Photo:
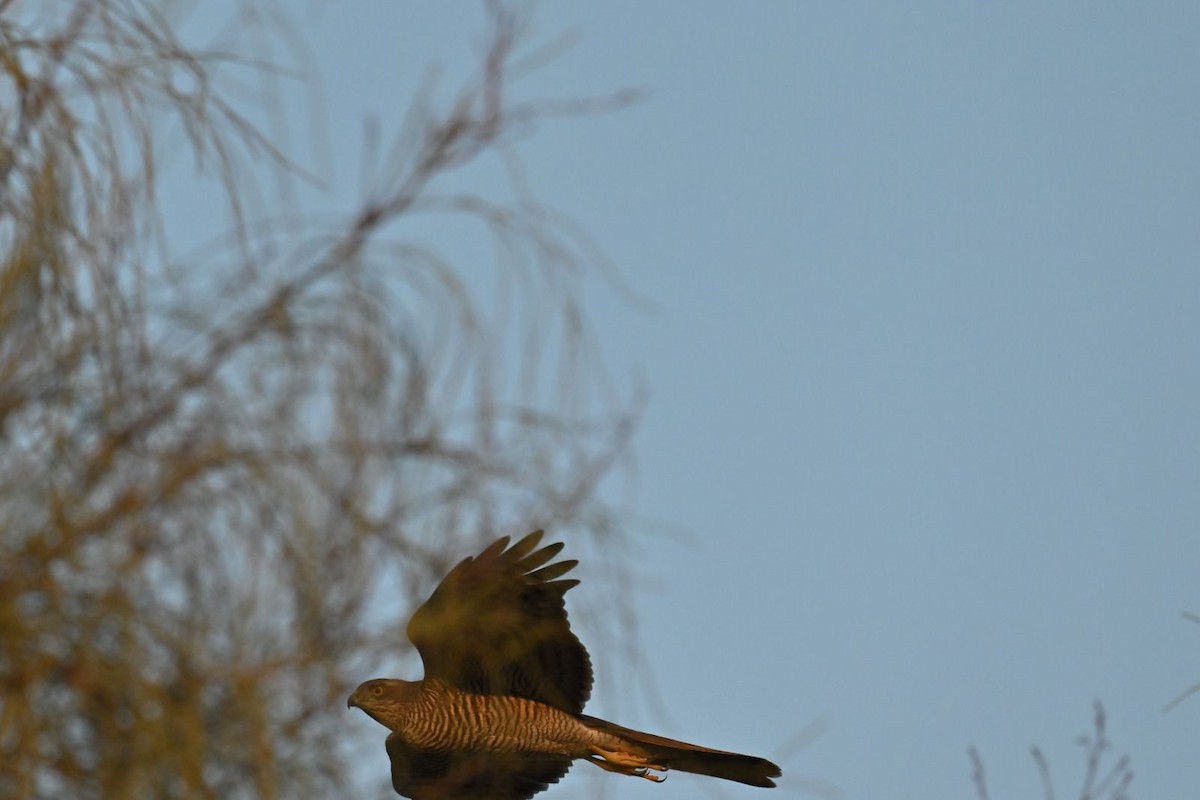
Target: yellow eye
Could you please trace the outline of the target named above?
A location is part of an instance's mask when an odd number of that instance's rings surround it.
[[[382,696],[383,692],[383,688],[380,686],[374,686],[371,690],[372,694],[377,697]]]

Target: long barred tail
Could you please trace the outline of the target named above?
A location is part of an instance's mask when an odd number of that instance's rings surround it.
[[[629,743],[632,749],[647,756],[663,767],[730,780],[761,787],[773,787],[777,785],[770,779],[781,776],[781,769],[771,761],[762,758],[708,748],[631,729],[597,718],[581,715],[579,719],[591,728],[616,736]]]

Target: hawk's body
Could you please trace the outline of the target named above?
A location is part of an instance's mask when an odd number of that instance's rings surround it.
[[[562,548],[561,542],[537,550],[542,534],[539,530],[507,549],[507,536],[454,568],[412,619],[407,629],[425,664],[426,680],[414,682],[378,678],[361,684],[348,701],[393,731],[387,740],[395,791],[414,800],[461,800],[484,797],[494,800],[524,800],[562,778],[575,758],[584,758],[608,770],[662,780],[651,772],[673,768],[763,786],[773,786],[780,768],[765,759],[709,749],[628,729],[581,713],[591,689],[592,675],[589,654],[570,630],[562,595],[579,581],[559,579],[578,563],[568,560],[544,567]]]

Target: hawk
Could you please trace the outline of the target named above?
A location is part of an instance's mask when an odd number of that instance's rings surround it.
[[[413,800],[526,800],[566,774],[574,759],[584,759],[608,771],[662,781],[667,770],[674,769],[770,788],[782,770],[766,759],[703,747],[626,728],[582,713],[592,687],[592,668],[587,650],[570,629],[563,595],[580,581],[561,578],[579,563],[573,559],[550,563],[564,547],[561,542],[538,548],[544,532],[537,530],[510,546],[506,536],[453,568],[409,622],[407,633],[424,662],[425,680],[372,679],[361,684],[348,699],[347,708],[357,707],[392,731],[386,741],[394,790]]]

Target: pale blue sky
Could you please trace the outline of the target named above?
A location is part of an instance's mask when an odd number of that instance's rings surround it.
[[[996,798],[1041,797],[1028,746],[1039,743],[1049,755],[1062,797],[1075,793],[1084,764],[1075,736],[1090,730],[1092,699],[1104,700],[1115,749],[1133,756],[1136,798],[1192,797],[1200,783],[1200,697],[1163,716],[1161,706],[1200,677],[1200,629],[1178,613],[1200,610],[1200,10],[1196,3],[653,3],[614,0],[604,3],[545,3],[536,10],[538,40],[574,28],[582,40],[522,85],[522,96],[579,97],[634,85],[648,90],[644,101],[617,114],[546,124],[519,149],[537,196],[580,221],[605,248],[624,280],[656,307],[647,312],[595,281],[588,308],[617,381],[644,374],[652,394],[636,443],[639,518],[678,525],[692,539],[642,536],[642,640],[669,716],[659,715],[622,673],[599,674],[593,713],[705,744],[783,757],[783,796],[800,795],[805,775],[857,798],[973,798],[966,746],[981,747]],[[475,4],[309,3],[295,8],[321,80],[335,176],[331,205],[354,206],[365,117],[372,113],[393,131],[426,62],[441,61],[447,87],[468,70],[485,26]],[[658,787],[579,766],[553,795],[580,798],[602,786],[614,798],[766,797],[763,791],[679,776]],[[802,751],[778,751],[795,732],[822,720],[829,728]],[[665,526],[635,521],[634,536]]]

